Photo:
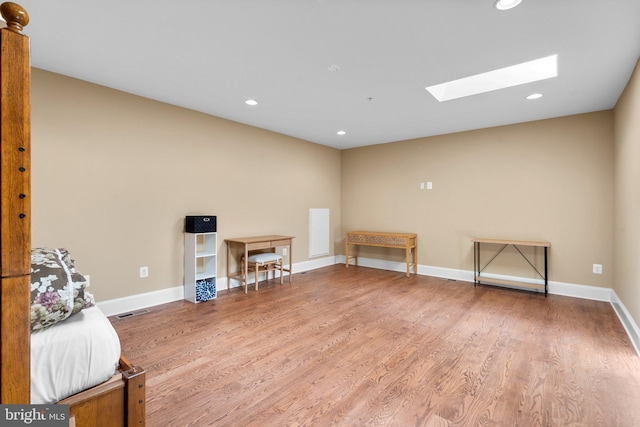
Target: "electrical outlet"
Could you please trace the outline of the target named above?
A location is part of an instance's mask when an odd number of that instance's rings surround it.
[[[427,189],[430,190],[433,188],[433,183],[431,182],[427,182]]]
[[[288,250],[288,248],[284,247],[282,250],[282,252],[283,256],[287,256]]]
[[[425,186],[425,184],[426,183],[422,182],[420,184],[420,190],[424,190]]]
[[[145,267],[140,267],[140,278],[144,278],[148,277],[149,273],[149,270],[147,266],[143,266]]]
[[[593,264],[593,273],[596,274],[602,274],[602,265],[600,264]]]

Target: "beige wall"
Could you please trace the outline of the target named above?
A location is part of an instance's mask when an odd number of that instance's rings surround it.
[[[503,237],[551,241],[550,277],[552,281],[607,287],[613,287],[613,256],[614,168],[633,156],[614,156],[614,113],[608,111],[341,151],[142,98],[62,76],[34,69],[32,95],[33,191],[33,246],[65,246],[71,250],[81,271],[91,274],[93,290],[99,301],[173,287],[182,284],[183,217],[190,214],[216,214],[219,221],[219,251],[224,251],[223,238],[272,233],[295,235],[295,262],[308,261],[308,208],[330,207],[332,254],[342,254],[343,232],[349,229],[397,230],[419,233],[419,264],[468,271],[473,269],[471,237]],[[635,115],[631,106],[638,104],[638,91],[630,86],[616,111],[617,147],[621,147],[620,128],[627,131],[626,141],[637,140],[637,128],[624,115]],[[397,252],[364,251],[373,257],[401,259]],[[140,265],[150,267],[149,279],[138,278]],[[597,275],[591,272],[593,262],[603,264],[604,274]],[[626,299],[630,292],[617,280],[616,291]],[[218,261],[219,276],[226,276],[224,255]],[[419,182],[433,181],[433,190],[419,190]],[[637,178],[624,179],[628,186],[638,182]],[[620,172],[616,189],[620,192]]]
[[[617,294],[636,322],[640,324],[640,68],[637,64],[636,69],[615,108],[615,137],[616,145],[615,168],[615,249],[615,283],[613,287]]]
[[[34,68],[32,79],[32,128],[33,246],[60,246],[69,248],[80,271],[91,275],[92,290],[99,301],[178,286],[183,283],[183,224],[185,215],[218,215],[219,277],[226,276],[223,238],[270,234],[294,235],[294,263],[308,260],[308,208],[331,208],[331,240],[340,238],[340,151],[333,149],[161,103],[40,70]],[[139,279],[140,266],[149,266],[150,278]]]
[[[609,111],[548,120],[346,150],[342,152],[342,229],[364,229],[414,232],[419,234],[419,265],[473,271],[473,251],[471,239],[477,237],[551,241],[549,277],[553,281],[611,288],[613,281],[612,228],[613,210],[613,158],[614,152],[613,113]],[[592,263],[602,264],[604,275],[592,274]],[[433,182],[433,190],[419,190],[419,182]],[[371,257],[377,256],[376,251],[368,250]]]

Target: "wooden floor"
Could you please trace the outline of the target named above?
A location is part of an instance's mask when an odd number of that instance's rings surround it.
[[[218,299],[196,305],[180,301],[152,308],[149,314],[112,321],[121,338],[124,355],[147,370],[147,426],[477,426],[640,426],[640,360],[609,303],[530,293],[421,276],[408,278],[401,273],[337,265],[295,275],[291,284],[272,281],[245,295],[240,288],[220,292]]]

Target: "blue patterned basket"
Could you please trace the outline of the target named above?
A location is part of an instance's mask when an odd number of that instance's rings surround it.
[[[196,302],[200,302],[207,301],[211,299],[215,299],[217,296],[217,292],[216,287],[215,278],[209,278],[211,279],[199,280],[196,283]]]

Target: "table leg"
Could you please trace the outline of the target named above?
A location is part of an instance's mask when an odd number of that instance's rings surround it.
[[[243,277],[245,294],[247,294],[248,284],[248,246],[245,242],[244,247],[244,254],[243,273]]]
[[[476,287],[478,283],[479,271],[480,267],[479,252],[480,243],[478,242],[474,242],[474,287]]]
[[[229,293],[230,291],[231,285],[230,266],[231,246],[231,245],[228,241],[227,244],[227,256],[226,265],[227,283],[227,287]]]
[[[544,269],[545,293],[545,297],[547,296],[548,290],[548,273],[547,254],[547,249],[548,249],[545,245],[544,250]]]
[[[410,277],[410,260],[411,250],[410,246],[407,246],[406,249],[405,259],[406,263],[406,277]]]
[[[289,243],[289,283],[291,283],[293,271],[292,269],[293,265],[292,248],[292,240],[290,240]]]
[[[349,239],[345,238],[345,267],[348,268],[349,268],[349,245],[348,240]]]

